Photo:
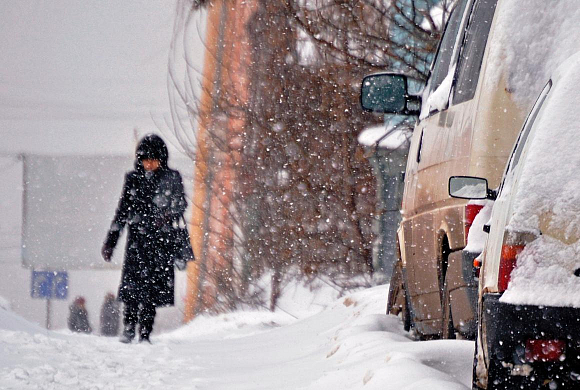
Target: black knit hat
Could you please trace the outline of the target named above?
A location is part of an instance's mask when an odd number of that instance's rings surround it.
[[[136,150],[136,159],[140,162],[146,159],[156,160],[160,161],[161,167],[166,167],[168,158],[168,150],[166,145],[164,141],[158,136],[154,134],[149,134],[142,139],[139,144]]]

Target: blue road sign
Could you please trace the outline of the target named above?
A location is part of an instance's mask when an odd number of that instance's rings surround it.
[[[31,298],[50,299],[59,299],[63,300],[67,298],[68,292],[68,276],[67,272],[37,271],[32,271],[31,290]]]

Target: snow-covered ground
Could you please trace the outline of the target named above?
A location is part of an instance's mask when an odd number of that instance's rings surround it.
[[[49,332],[30,323],[0,306],[0,389],[282,389],[434,389],[449,390],[470,388],[473,342],[451,340],[415,342],[403,330],[400,318],[383,315],[387,286],[380,286],[358,292],[331,302],[319,302],[318,307],[326,307],[313,315],[311,310],[299,310],[299,302],[290,310],[274,312],[241,311],[214,317],[202,317],[172,332],[154,335],[151,345],[138,344],[124,345],[115,339],[89,335],[79,335],[64,331]]]

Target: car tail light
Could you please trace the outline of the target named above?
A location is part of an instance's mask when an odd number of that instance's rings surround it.
[[[480,258],[481,255],[480,255],[473,260],[473,266],[475,273],[475,277],[478,278],[479,278],[480,274],[480,270],[482,265],[482,262]]]
[[[527,362],[541,361],[543,362],[560,360],[564,356],[566,344],[563,340],[549,340],[538,339],[534,340],[527,340],[525,348],[525,358]]]
[[[471,204],[467,204],[465,208],[465,241],[467,245],[467,243],[469,231],[477,215],[481,210],[483,207],[483,205]]]
[[[499,292],[503,292],[506,290],[511,279],[511,274],[516,266],[517,256],[522,252],[526,245],[528,243],[532,241],[536,238],[535,234],[527,232],[521,232],[505,231],[504,236],[503,245],[502,245],[500,258],[498,280],[498,288]]]
[[[511,274],[516,265],[517,255],[524,249],[524,245],[506,245],[504,244],[501,249],[501,253],[499,269],[498,286],[499,291],[502,292],[506,290],[508,285],[511,278]]]

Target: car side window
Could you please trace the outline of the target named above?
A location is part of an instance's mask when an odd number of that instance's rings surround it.
[[[458,104],[470,100],[474,97],[478,81],[486,45],[497,3],[497,0],[479,0],[475,5],[468,24],[464,44],[460,54],[459,65],[456,84],[454,89],[453,104]]]
[[[440,43],[438,51],[433,63],[434,64],[430,81],[429,91],[431,92],[436,90],[441,84],[447,75],[450,67],[454,48],[457,36],[464,12],[467,0],[461,0],[451,14]]]

